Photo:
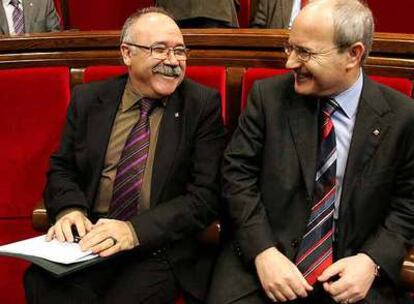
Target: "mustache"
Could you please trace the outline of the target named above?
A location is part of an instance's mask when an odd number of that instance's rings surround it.
[[[160,64],[152,68],[152,70],[155,74],[156,73],[172,77],[177,77],[181,76],[182,72],[182,70],[180,66],[172,66],[164,64]]]

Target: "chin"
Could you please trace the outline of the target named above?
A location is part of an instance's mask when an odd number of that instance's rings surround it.
[[[303,83],[299,84],[296,81],[294,87],[296,93],[302,95],[311,95],[313,93],[310,85],[304,84]]]

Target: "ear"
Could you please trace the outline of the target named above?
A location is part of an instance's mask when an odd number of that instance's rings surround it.
[[[132,53],[131,48],[130,48],[126,45],[122,43],[120,47],[120,51],[122,56],[123,61],[126,66],[130,66],[131,64],[131,58],[133,54]]]
[[[355,66],[359,66],[358,67],[362,65],[362,58],[366,50],[364,45],[360,42],[357,42],[348,48],[348,60],[347,67],[350,68],[354,68]]]

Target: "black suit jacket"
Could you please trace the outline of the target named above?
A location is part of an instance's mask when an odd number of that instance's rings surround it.
[[[293,261],[310,215],[317,153],[318,133],[318,119],[317,102],[314,98],[301,96],[295,93],[293,76],[289,74],[256,82],[252,89],[247,107],[240,119],[238,127],[224,155],[223,176],[224,180],[223,191],[227,201],[233,229],[233,246],[226,246],[218,264],[213,291],[224,284],[223,278],[238,277],[237,282],[220,294],[213,303],[224,303],[260,287],[252,262],[257,254],[274,245]],[[397,288],[399,273],[406,250],[406,241],[412,237],[414,224],[414,103],[407,97],[389,88],[376,84],[364,77],[364,83],[352,138],[345,175],[336,232],[335,260],[364,251],[383,269],[383,275],[375,283],[369,295],[369,303],[376,303],[375,299],[393,299],[399,295]]]
[[[224,130],[221,118],[219,93],[186,79],[168,99],[160,127],[152,174],[150,208],[130,220],[136,231],[140,242],[137,250],[152,251],[162,247],[166,247],[173,269],[184,288],[199,298],[204,296],[213,259],[213,254],[196,241],[195,234],[207,226],[217,215],[220,191],[218,180],[219,165],[224,147]],[[46,207],[53,220],[60,211],[70,207],[78,207],[90,211],[94,202],[114,119],[125,87],[127,77],[123,76],[108,81],[93,83],[79,86],[74,89],[60,148],[52,157],[45,195]]]

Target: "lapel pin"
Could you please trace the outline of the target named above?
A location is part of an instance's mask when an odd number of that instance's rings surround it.
[[[174,114],[175,118],[178,118],[179,116],[179,112],[177,112]]]
[[[373,131],[373,135],[378,136],[379,136],[380,132],[378,129],[376,129]]]
[[[33,3],[31,2],[28,4],[31,6],[33,6]]]

